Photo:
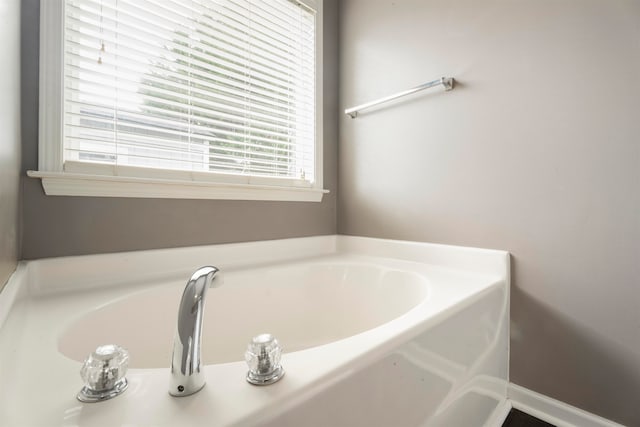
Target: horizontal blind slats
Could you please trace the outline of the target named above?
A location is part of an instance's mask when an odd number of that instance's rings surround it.
[[[311,182],[314,174],[315,92],[315,18],[313,12],[285,0],[263,2],[252,0],[228,0],[223,3],[206,0],[178,1],[66,0],[65,63],[65,158],[69,160],[202,171],[295,177],[302,173]]]
[[[273,66],[275,61],[282,66],[286,67],[290,65],[291,57],[302,60],[299,56],[300,51],[309,53],[313,51],[313,42],[311,38],[300,44],[300,40],[274,39],[273,35],[265,33],[259,34],[247,34],[234,27],[214,21],[208,28],[201,25],[196,30],[197,36],[187,34],[194,29],[183,27],[180,32],[170,32],[168,28],[145,22],[147,26],[140,26],[140,19],[138,15],[129,16],[125,13],[120,13],[118,22],[98,18],[97,12],[89,10],[78,10],[75,17],[69,17],[69,23],[75,23],[79,27],[78,21],[82,22],[82,29],[87,33],[100,33],[105,40],[115,44],[115,40],[109,34],[116,35],[121,38],[126,37],[132,42],[147,44],[154,49],[163,46],[175,49],[181,49],[187,46],[192,49],[196,48],[202,51],[219,46],[227,46],[226,53],[233,55],[234,49],[236,53],[252,51],[252,61],[268,67]],[[269,52],[271,56],[264,56]],[[247,46],[241,45],[243,41]],[[172,25],[180,25],[178,22]]]
[[[290,59],[305,60],[299,53],[312,53],[314,46],[310,39],[301,45],[292,44],[287,41],[278,42],[263,36],[250,35],[219,23],[213,24],[206,34],[203,29],[197,36],[182,33],[193,29],[186,28],[182,31],[169,33],[161,27],[154,26],[146,27],[139,27],[137,22],[113,22],[98,20],[94,12],[83,11],[67,18],[68,29],[79,35],[94,35],[114,44],[118,41],[114,37],[126,38],[130,41],[156,49],[166,49],[170,47],[175,49],[188,47],[192,49],[196,48],[204,51],[215,48],[226,50],[231,55],[237,55],[252,48],[252,53],[258,61],[262,58],[265,63],[269,64],[274,60],[278,60],[283,67],[290,67]],[[265,51],[272,55],[265,57]]]
[[[131,126],[138,124],[142,125],[146,123],[150,127],[158,130],[167,129],[181,129],[186,134],[200,134],[204,135],[213,133],[223,135],[236,136],[240,131],[244,134],[250,134],[266,142],[279,141],[284,138],[294,139],[295,135],[304,132],[311,132],[314,128],[309,124],[297,127],[294,131],[277,131],[273,129],[250,126],[242,122],[235,121],[231,122],[222,120],[214,116],[198,116],[196,120],[192,120],[190,115],[186,113],[180,117],[171,119],[161,115],[151,115],[148,111],[142,112],[129,110],[126,105],[120,104],[122,108],[118,109],[118,120],[128,120]],[[68,110],[67,115],[70,127],[76,123],[89,122],[97,126],[103,123],[113,123],[115,117],[106,112],[101,114],[95,110],[90,116],[82,110]],[[289,144],[295,146],[295,142]]]
[[[298,150],[296,144],[285,140],[277,140],[260,138],[255,136],[243,136],[242,141],[222,138],[222,136],[236,136],[228,132],[218,132],[212,135],[190,133],[164,129],[160,130],[156,127],[150,126],[131,126],[121,120],[116,126],[113,120],[110,121],[106,120],[92,120],[92,126],[80,124],[69,125],[69,136],[78,134],[85,135],[88,140],[111,142],[113,141],[112,134],[115,128],[119,134],[119,139],[123,139],[127,134],[136,135],[143,137],[151,137],[159,141],[171,141],[176,151],[180,151],[180,141],[186,141],[203,140],[235,145],[242,146],[245,150],[251,147],[260,148],[269,148],[282,151],[284,150],[290,153],[301,151],[311,151],[308,149]],[[97,139],[101,131],[104,135],[103,139]],[[98,127],[101,123],[102,127]]]
[[[209,46],[209,58],[203,57],[208,53],[201,51],[190,52],[187,57],[178,50],[186,48],[175,41],[167,41],[163,47],[148,43],[143,40],[132,37],[127,37],[128,43],[118,47],[117,56],[133,58],[140,61],[140,56],[149,57],[149,50],[157,51],[153,58],[154,60],[176,69],[179,69],[187,63],[186,57],[190,67],[200,66],[203,70],[212,65],[221,68],[223,72],[230,72],[240,76],[246,76],[248,71],[253,71],[253,77],[275,85],[287,85],[297,71],[313,72],[313,63],[307,59],[301,59],[295,68],[277,67],[269,57],[260,58],[261,56],[247,50],[233,52],[225,51],[214,46]],[[92,46],[88,43],[93,43],[95,53],[86,57],[93,59],[100,55],[108,57],[112,55],[110,45],[122,43],[122,36],[120,42],[114,36],[102,35],[96,31],[82,33],[73,29],[67,29],[70,38],[68,46],[75,44],[85,47],[86,51],[90,51]],[[106,44],[104,53],[98,53],[103,40]],[[176,58],[172,61],[168,61],[164,58]],[[182,59],[183,64],[177,62]],[[246,58],[250,54],[252,58]]]
[[[138,139],[130,140],[124,138],[117,151],[109,150],[106,145],[101,145],[100,141],[96,141],[91,150],[71,150],[80,154],[87,153],[100,156],[93,158],[100,158],[102,162],[109,162],[109,156],[113,158],[117,155],[133,157],[137,159],[184,162],[188,161],[197,166],[208,165],[211,159],[216,161],[223,160],[233,163],[238,167],[248,170],[266,170],[270,168],[275,171],[286,172],[292,167],[288,156],[265,152],[244,152],[240,155],[227,155],[208,152],[209,147],[199,147],[189,151],[183,151],[177,152],[165,146],[159,145],[157,141],[147,144]],[[197,167],[199,171],[203,167]]]
[[[314,127],[312,122],[292,121],[283,125],[261,121],[247,116],[242,118],[219,111],[201,109],[200,113],[196,110],[197,120],[205,122],[213,126],[232,127],[242,126],[244,130],[266,135],[285,135],[294,132],[311,132]],[[192,117],[192,112],[186,111],[182,112],[175,110],[168,114],[167,105],[156,106],[148,105],[144,108],[150,121],[158,119],[162,120],[166,118],[172,124],[189,121]],[[96,103],[86,103],[75,101],[72,108],[67,111],[72,114],[80,111],[85,111],[85,113],[76,113],[81,116],[88,117],[107,114],[113,117],[113,110],[111,105],[104,106]],[[118,113],[137,113],[138,103],[129,103],[122,99],[118,99]],[[86,114],[86,107],[93,108],[91,116]],[[168,107],[175,106],[169,103]],[[190,109],[195,111],[195,106]]]
[[[103,64],[97,67],[92,66],[94,61],[71,54],[75,62],[67,66],[66,76],[73,80],[82,71],[84,80],[89,81],[103,81],[116,78],[122,83],[128,83],[132,85],[136,85],[141,89],[145,85],[165,88],[177,93],[188,90],[192,94],[199,94],[203,97],[210,97],[219,93],[242,98],[258,103],[274,105],[278,108],[282,108],[282,104],[286,105],[290,104],[293,98],[298,94],[297,100],[313,109],[313,95],[303,87],[290,86],[289,92],[268,91],[270,88],[264,88],[248,83],[241,87],[240,83],[232,85],[218,80],[206,81],[199,79],[193,79],[189,80],[187,76],[161,70],[162,74],[157,73],[145,75],[138,81],[134,62],[120,60],[118,67],[110,67]],[[140,90],[136,92],[143,94]]]
[[[232,104],[213,101],[199,100],[192,100],[190,104],[186,104],[163,97],[148,96],[144,98],[150,102],[142,105],[143,109],[156,105],[168,109],[179,108],[191,115],[200,116],[217,115],[224,116],[245,122],[258,123],[258,128],[262,122],[267,127],[271,126],[275,127],[284,126],[290,130],[297,124],[303,124],[307,121],[285,111],[278,111],[277,115],[270,111],[264,111],[255,107],[249,110]],[[113,108],[115,104],[119,105],[120,101],[113,98],[107,98],[101,97],[100,86],[95,83],[86,83],[83,91],[80,92],[70,87],[65,88],[70,95],[78,92],[85,97],[69,100],[74,103],[94,104],[96,107]],[[120,97],[126,105],[128,99],[125,94]],[[161,91],[168,96],[172,94],[167,91]],[[137,103],[134,95],[131,103]]]

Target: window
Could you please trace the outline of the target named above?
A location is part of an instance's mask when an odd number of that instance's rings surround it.
[[[42,178],[46,194],[147,197],[208,198],[321,201],[322,187],[321,82],[321,1],[315,0],[50,0],[41,4],[40,170],[29,175]]]

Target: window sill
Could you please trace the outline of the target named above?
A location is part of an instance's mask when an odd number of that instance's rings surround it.
[[[228,184],[178,180],[82,174],[63,172],[53,172],[27,171],[29,177],[41,179],[45,194],[56,196],[122,197],[137,198],[207,199],[233,200],[293,201],[310,202],[320,202],[323,196],[328,190],[313,188],[302,188],[287,186],[282,186],[246,184]]]

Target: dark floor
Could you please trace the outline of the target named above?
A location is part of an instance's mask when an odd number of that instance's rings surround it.
[[[553,425],[545,422],[527,414],[516,409],[511,409],[511,410],[505,421],[501,427],[556,427]]]

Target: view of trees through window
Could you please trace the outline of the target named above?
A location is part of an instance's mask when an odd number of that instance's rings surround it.
[[[181,47],[165,47],[175,58],[177,72],[162,63],[157,63],[141,81],[140,93],[146,96],[142,110],[150,116],[174,120],[176,116],[185,117],[186,125],[197,128],[197,136],[189,136],[196,145],[208,147],[209,169],[215,171],[243,172],[254,169],[271,168],[275,175],[289,175],[291,167],[295,165],[295,152],[290,151],[291,135],[296,129],[289,130],[285,133],[279,132],[277,128],[269,130],[268,123],[262,126],[262,130],[273,131],[263,139],[253,139],[261,136],[258,129],[250,127],[239,117],[234,116],[213,118],[209,112],[210,104],[222,103],[231,108],[255,108],[260,105],[255,100],[250,107],[246,98],[233,99],[233,95],[229,96],[227,90],[236,91],[247,83],[229,76],[234,71],[225,66],[224,60],[216,61],[215,47],[209,40],[200,42],[206,47],[197,47],[189,49],[188,43],[182,40],[189,39],[189,35],[185,33],[178,33],[181,37],[172,41],[172,45]],[[277,105],[276,113],[280,110],[282,118],[286,119],[288,113],[296,107],[290,101],[288,105]],[[194,83],[189,76],[189,72],[198,73],[199,81]],[[199,24],[197,32],[201,33],[206,25]],[[177,84],[178,88],[171,86],[171,82]]]

